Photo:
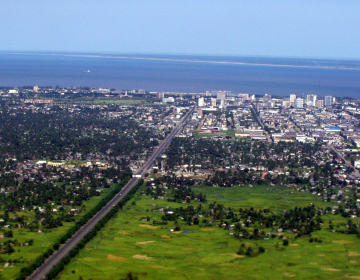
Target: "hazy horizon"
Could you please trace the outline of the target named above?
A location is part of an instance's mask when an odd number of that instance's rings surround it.
[[[360,59],[360,38],[358,34],[360,2],[355,0],[343,1],[277,0],[269,2],[264,0],[244,1],[229,0],[225,1],[174,1],[156,0],[152,1],[136,0],[131,2],[115,1],[104,3],[80,0],[48,1],[41,0],[33,2],[23,1],[12,2],[0,0],[2,8],[0,12],[0,32],[2,36],[0,43],[0,50],[6,51],[68,52],[138,54],[199,55],[306,58],[327,59]]]

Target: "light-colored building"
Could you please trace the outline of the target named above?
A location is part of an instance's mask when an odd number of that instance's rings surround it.
[[[315,106],[318,108],[324,108],[324,100],[317,100]]]
[[[316,105],[317,95],[310,94],[312,95],[307,95],[306,102],[307,105],[310,106],[314,106]]]
[[[293,103],[294,103],[296,99],[296,95],[294,94],[290,94],[290,102]]]
[[[204,107],[204,97],[200,97],[198,100],[198,106],[200,107]]]
[[[218,91],[217,94],[217,99],[220,100],[225,100],[227,95],[227,92],[225,91]]]
[[[38,87],[37,85],[33,87],[33,91],[37,93],[39,88]]]
[[[169,103],[174,102],[175,102],[175,101],[174,97],[166,97],[168,98],[164,98],[163,97],[162,102],[166,103],[171,102]]]
[[[299,108],[303,108],[304,100],[301,98],[297,98],[294,103],[294,107]]]
[[[157,94],[157,98],[162,99],[166,96],[165,95],[164,92],[158,92]]]
[[[325,96],[324,99],[324,103],[325,107],[328,106],[332,106],[332,102],[333,100],[332,96]]]

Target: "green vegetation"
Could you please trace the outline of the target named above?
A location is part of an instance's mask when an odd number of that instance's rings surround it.
[[[98,100],[94,100],[94,103],[97,104],[107,103],[112,104],[124,104],[128,105],[141,104],[145,105],[148,104],[153,104],[143,100],[136,100],[120,99],[122,100],[114,99],[106,99],[104,100],[100,99]]]
[[[21,269],[26,267],[34,261],[34,259],[43,254],[57,242],[63,236],[72,228],[75,226],[76,222],[82,218],[116,187],[113,185],[112,187],[103,191],[100,196],[95,196],[88,200],[83,202],[83,209],[87,209],[78,214],[72,222],[63,222],[63,225],[59,227],[41,232],[28,230],[23,228],[11,228],[14,237],[10,240],[18,240],[18,242],[24,243],[28,240],[33,240],[32,245],[30,246],[14,246],[14,251],[12,254],[0,255],[0,260],[3,267],[8,262],[10,267],[4,267],[0,271],[4,279],[15,279]],[[33,217],[35,212],[27,211],[17,212],[17,215],[26,217]],[[10,219],[15,215],[10,214]]]
[[[336,279],[349,276],[358,276],[358,258],[360,254],[360,245],[355,234],[343,234],[339,232],[349,221],[339,215],[321,215],[323,222],[322,229],[314,232],[309,236],[296,238],[293,234],[276,232],[275,237],[263,240],[238,239],[231,235],[232,232],[216,225],[190,225],[184,221],[167,222],[168,224],[154,225],[153,220],[160,221],[164,214],[156,210],[191,206],[197,207],[201,203],[192,201],[186,204],[171,202],[164,200],[152,200],[151,196],[143,196],[139,194],[127,206],[125,211],[119,212],[79,254],[65,269],[63,273],[58,279],[107,279],[124,278],[130,273],[140,279],[217,279],[225,277],[232,279],[249,279],[266,278],[275,279],[293,277],[298,279],[317,278]],[[252,188],[217,188],[192,186],[192,191],[206,193],[207,202],[201,204],[205,210],[216,201],[226,207],[263,209],[268,207],[271,211],[280,213],[286,209],[308,206],[313,203],[320,207],[332,206],[333,204],[322,202],[307,192],[294,192],[284,187],[256,186]],[[338,233],[332,232],[331,225]],[[177,227],[178,231],[168,231]]]

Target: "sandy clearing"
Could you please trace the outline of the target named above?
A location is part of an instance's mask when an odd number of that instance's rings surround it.
[[[157,269],[164,268],[165,268],[165,266],[157,265],[153,266],[152,267]]]
[[[356,279],[360,280],[360,276],[358,275],[347,275],[343,277],[354,279]]]
[[[136,244],[143,245],[154,243],[156,241],[146,241],[142,242],[136,242]]]
[[[131,234],[126,231],[119,231],[118,233],[122,235],[128,235]]]
[[[108,260],[124,261],[128,258],[123,257],[119,257],[114,255],[108,254],[107,257]]]
[[[145,255],[138,255],[138,254],[131,257],[136,259],[143,260],[149,260],[149,261],[154,259],[151,257],[149,257]]]
[[[324,254],[318,254],[319,257],[324,257],[326,255]]]
[[[349,251],[348,256],[360,256],[360,253],[358,252],[350,252]]]
[[[283,273],[284,277],[287,277],[292,278],[296,276],[295,274],[285,273]]]
[[[317,263],[310,263],[310,265],[317,265]]]
[[[337,271],[341,271],[339,269],[331,268],[321,268],[321,270],[328,271],[335,271],[333,272]]]
[[[154,226],[145,224],[141,224],[138,226],[147,228],[152,229],[157,229],[158,227],[159,226]]]
[[[299,244],[288,244],[291,246],[299,246]]]
[[[344,245],[347,244],[354,244],[354,242],[347,240],[334,240],[336,241],[332,241],[332,243]]]
[[[246,256],[242,255],[239,255],[234,253],[224,253],[219,255],[226,255],[238,258],[242,258]]]
[[[161,235],[161,238],[166,239],[172,238],[170,236],[166,235]]]
[[[215,229],[211,228],[203,228],[205,229],[200,229],[200,230],[205,232],[209,231],[213,231]]]
[[[350,263],[355,264],[359,263],[358,262],[354,260],[351,260]]]

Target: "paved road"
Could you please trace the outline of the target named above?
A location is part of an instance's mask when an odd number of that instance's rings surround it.
[[[338,157],[339,157],[343,160],[345,165],[350,168],[354,170],[352,174],[353,175],[357,177],[358,178],[360,178],[360,174],[358,170],[355,168],[354,167],[351,163],[346,160],[345,158],[336,148],[329,144],[327,144],[328,147],[338,155]]]
[[[50,271],[55,265],[61,261],[61,259],[68,255],[71,250],[82,240],[84,236],[92,230],[101,219],[105,217],[116,204],[122,200],[122,198],[126,196],[135,185],[139,182],[140,178],[132,178],[116,196],[106,205],[85,224],[81,229],[77,232],[57,251],[41,266],[30,276],[27,278],[30,280],[36,280],[43,279]],[[149,159],[136,174],[142,176],[151,168],[155,161],[168,147],[172,140],[179,132],[192,112],[194,111],[194,108],[191,108],[188,113],[184,116],[180,122],[175,128],[157,148]]]

